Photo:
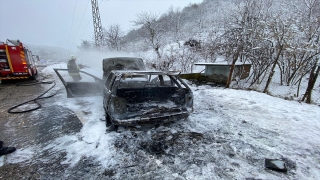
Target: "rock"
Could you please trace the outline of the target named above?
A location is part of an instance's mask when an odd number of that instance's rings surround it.
[[[286,164],[283,160],[279,159],[265,159],[265,167],[269,169],[281,172],[287,172],[287,169]]]

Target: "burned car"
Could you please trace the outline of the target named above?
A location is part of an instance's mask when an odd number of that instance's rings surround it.
[[[66,89],[68,98],[95,96],[103,96],[103,105],[105,112],[106,124],[110,129],[117,128],[119,125],[124,126],[139,126],[143,124],[158,124],[187,118],[192,111],[193,105],[193,95],[191,90],[185,82],[179,77],[177,72],[155,71],[146,71],[142,59],[138,58],[120,57],[108,58],[103,60],[103,70],[104,74],[102,79],[95,76],[84,71],[79,71],[82,77],[81,82],[75,82],[70,79],[67,69],[54,69],[54,70],[62,82]]]
[[[105,86],[103,92],[104,97],[103,102],[106,115],[106,122],[107,126],[112,126],[116,127],[119,125],[130,126],[134,126],[142,124],[156,124],[178,120],[187,118],[192,110],[193,106],[193,95],[191,90],[185,82],[178,77],[178,73],[173,72],[151,71],[112,71],[105,81]]]

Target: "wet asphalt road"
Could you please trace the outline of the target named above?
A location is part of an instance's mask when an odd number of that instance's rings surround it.
[[[105,175],[102,174],[103,171],[100,166],[84,158],[74,167],[70,167],[61,163],[65,158],[66,152],[57,152],[51,149],[42,150],[45,147],[57,138],[67,135],[79,132],[82,128],[82,124],[78,118],[71,110],[58,106],[50,106],[54,102],[56,97],[46,99],[38,100],[42,107],[34,111],[24,113],[12,114],[7,112],[8,109],[16,105],[30,100],[37,97],[53,85],[51,84],[42,85],[38,84],[30,86],[17,86],[17,84],[34,82],[36,81],[14,81],[12,82],[1,82],[0,87],[0,140],[4,141],[4,147],[12,146],[16,147],[17,151],[9,155],[0,157],[0,180],[23,179],[105,179]],[[8,158],[15,159],[13,158],[21,159],[21,157],[13,157],[21,151],[29,150],[32,146],[32,158],[26,158],[22,161],[17,163],[8,163]],[[27,107],[34,107],[34,104],[28,104]],[[22,109],[13,109],[16,111]]]

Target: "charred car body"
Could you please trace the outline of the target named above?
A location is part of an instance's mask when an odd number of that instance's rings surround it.
[[[112,71],[105,82],[104,95],[104,107],[106,114],[106,119],[107,125],[123,125],[127,126],[130,125],[151,124],[155,124],[187,118],[192,110],[193,104],[193,95],[191,90],[186,83],[179,78],[177,73],[172,72],[138,71]]]
[[[67,69],[54,69],[60,79],[63,83],[67,91],[68,98],[73,97],[81,97],[103,95],[103,106],[105,111],[106,125],[115,128],[119,126],[138,126],[144,124],[158,124],[187,118],[193,109],[193,95],[191,90],[185,82],[180,78],[176,72],[156,71],[146,71],[142,59],[138,58],[116,57],[118,58],[108,58],[103,60],[103,67],[104,73],[102,79],[80,70],[81,77],[84,74],[94,79],[93,83],[84,81],[76,82],[67,82],[61,72],[63,71],[67,72]]]

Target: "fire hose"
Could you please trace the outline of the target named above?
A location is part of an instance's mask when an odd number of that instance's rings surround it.
[[[38,81],[34,83],[22,84],[17,84],[17,86],[29,86],[39,84],[54,84],[51,87],[41,94],[35,98],[33,99],[22,103],[14,106],[8,109],[7,112],[10,113],[14,114],[30,112],[38,109],[41,108],[41,104],[38,102],[37,101],[42,99],[49,98],[50,98],[56,95],[59,91],[57,91],[54,93],[48,96],[43,96],[47,93],[52,89],[54,88],[56,84],[55,81],[46,81],[38,82]],[[32,102],[36,104],[37,106],[33,108],[27,110],[19,111],[12,111],[15,109],[26,104],[30,103],[31,102]]]

